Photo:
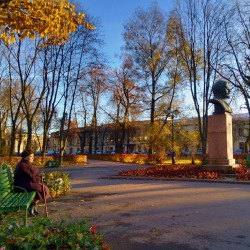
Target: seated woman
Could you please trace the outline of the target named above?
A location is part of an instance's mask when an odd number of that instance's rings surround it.
[[[30,215],[35,217],[38,213],[37,209],[37,205],[40,200],[50,198],[50,195],[49,190],[47,186],[42,184],[42,182],[38,167],[37,167],[33,164],[34,158],[34,154],[32,150],[28,149],[27,149],[23,151],[21,155],[22,159],[21,160],[17,165],[15,169],[14,176],[14,185],[22,187],[28,191],[36,191],[36,195],[35,198],[30,206],[29,211]]]

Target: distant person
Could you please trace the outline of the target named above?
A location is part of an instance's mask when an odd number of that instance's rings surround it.
[[[17,165],[15,169],[14,176],[14,184],[15,186],[19,186],[27,190],[28,191],[36,191],[36,195],[35,198],[29,208],[29,212],[31,216],[36,216],[38,213],[37,209],[37,205],[40,200],[50,198],[50,195],[48,187],[46,185],[42,186],[42,180],[39,171],[38,167],[37,167],[33,164],[34,158],[34,154],[32,150],[28,149],[25,149],[21,154],[22,159],[21,160]]]
[[[213,115],[228,113],[232,114],[232,110],[229,105],[225,100],[225,99],[230,98],[230,91],[229,86],[227,82],[222,80],[216,81],[212,88],[212,91],[214,95],[214,98],[209,100],[209,102],[214,104],[214,110]]]

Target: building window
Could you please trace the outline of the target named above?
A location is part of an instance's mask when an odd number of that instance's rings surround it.
[[[244,136],[244,132],[243,128],[238,128],[238,135],[240,136]]]
[[[245,143],[243,142],[239,142],[239,149],[245,150],[244,149],[244,147]]]
[[[69,138],[69,145],[73,145],[73,138]]]

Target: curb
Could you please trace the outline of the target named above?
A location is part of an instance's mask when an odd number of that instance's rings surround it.
[[[239,184],[250,185],[250,182],[248,181],[240,181],[232,179],[231,180],[225,179],[200,179],[182,178],[158,178],[148,177],[130,176],[108,176],[106,177],[101,177],[98,179],[108,179],[112,180],[116,179],[119,180],[119,179],[124,180],[144,180],[151,181],[149,180],[166,181],[177,181],[196,182],[201,182],[214,183],[233,184]]]

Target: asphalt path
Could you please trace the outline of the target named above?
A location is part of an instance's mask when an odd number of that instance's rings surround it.
[[[105,241],[114,250],[164,250],[168,249],[177,250],[241,250],[250,249],[250,185],[213,182],[199,182],[151,179],[141,178],[143,179],[109,178],[117,175],[119,171],[144,167],[140,165],[122,163],[88,160],[88,164],[84,166],[76,166],[61,168],[60,171],[68,172],[71,180],[72,187],[70,192],[65,196],[48,201],[49,217],[55,219],[64,219],[72,222],[87,218],[90,225],[96,224],[98,231],[102,232]]]

